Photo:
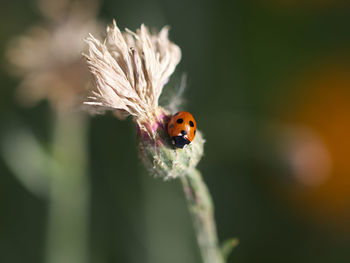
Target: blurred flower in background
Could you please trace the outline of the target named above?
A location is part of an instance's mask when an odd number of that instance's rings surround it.
[[[41,99],[48,99],[53,107],[57,109],[71,108],[77,106],[81,101],[79,97],[82,96],[91,80],[86,66],[81,54],[85,47],[83,39],[90,33],[95,33],[99,32],[99,24],[96,19],[96,10],[97,6],[96,2],[89,1],[89,3],[77,1],[73,2],[67,1],[41,0],[39,5],[41,10],[48,20],[36,26],[32,26],[25,35],[20,36],[12,40],[8,47],[7,56],[12,65],[12,73],[22,79],[17,95],[21,103],[29,106],[34,104]]]
[[[59,0],[61,1],[53,0],[38,0],[38,6],[43,16],[45,16],[48,20],[55,21],[60,22],[58,21],[63,21],[67,19],[67,17],[73,17],[79,18],[87,21],[96,19],[99,8],[99,2],[95,0]]]
[[[87,117],[81,112],[75,109],[81,106],[83,96],[88,89],[91,79],[85,62],[81,56],[85,46],[84,39],[91,33],[99,34],[99,23],[96,18],[98,5],[96,1],[69,1],[39,0],[39,8],[45,18],[39,25],[30,27],[27,33],[11,40],[8,45],[7,56],[11,64],[11,72],[21,80],[17,95],[19,102],[30,107],[40,100],[47,99],[52,108],[51,115],[54,127],[49,150],[45,150],[32,133],[26,128],[18,127],[6,132],[6,139],[1,142],[1,151],[8,166],[19,181],[30,191],[46,199],[48,210],[45,246],[45,262],[52,263],[67,262],[84,263],[88,261],[88,253],[89,187],[87,163]]]

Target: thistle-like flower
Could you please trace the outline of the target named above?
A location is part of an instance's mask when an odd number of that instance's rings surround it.
[[[135,33],[127,29],[122,33],[114,21],[112,27],[107,27],[107,38],[102,42],[90,35],[86,40],[88,47],[88,52],[85,56],[90,70],[94,77],[96,85],[96,89],[92,91],[91,95],[85,103],[93,113],[102,113],[108,110],[112,111],[118,118],[122,119],[131,115],[136,125],[139,142],[139,147],[142,159],[153,174],[160,176],[166,179],[173,178],[186,174],[189,169],[193,169],[199,161],[203,153],[203,140],[199,131],[193,142],[182,150],[176,150],[172,145],[166,129],[171,113],[157,104],[164,86],[175,69],[181,58],[181,52],[179,47],[168,39],[168,27],[164,27],[159,33],[151,34],[147,27],[143,25]]]

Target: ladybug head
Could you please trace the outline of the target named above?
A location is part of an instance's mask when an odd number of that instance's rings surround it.
[[[190,143],[190,141],[186,138],[183,136],[174,136],[173,138],[172,136],[173,143],[175,146],[175,147],[179,148],[183,148],[185,145]],[[183,132],[182,134],[184,135]]]

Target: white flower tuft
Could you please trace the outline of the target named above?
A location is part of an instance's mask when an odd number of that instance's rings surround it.
[[[115,111],[117,117],[121,118],[130,115],[134,116],[137,121],[147,121],[154,118],[159,110],[158,103],[163,87],[167,82],[170,76],[174,71],[181,58],[181,53],[180,48],[168,40],[168,27],[164,27],[158,34],[151,34],[146,26],[142,25],[135,33],[127,29],[123,34],[113,20],[113,27],[107,27],[107,36],[103,43],[91,35],[86,39],[88,46],[88,54],[85,54],[89,68],[95,79],[96,84],[96,88],[85,103],[92,111],[97,113],[108,110]]]

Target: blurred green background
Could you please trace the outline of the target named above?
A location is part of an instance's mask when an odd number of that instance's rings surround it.
[[[98,17],[107,24],[115,18],[121,28],[128,27],[134,31],[142,22],[151,27],[171,26],[170,39],[181,47],[183,57],[169,85],[178,85],[182,72],[187,73],[188,80],[183,109],[193,112],[206,139],[205,156],[199,166],[211,192],[215,203],[215,214],[220,240],[238,236],[240,243],[229,258],[229,262],[246,263],[255,262],[324,262],[341,263],[350,262],[350,8],[348,0],[295,0],[215,1],[209,0],[179,1],[134,1],[104,0],[100,5]],[[159,263],[200,262],[199,254],[182,190],[178,181],[163,182],[148,176],[139,162],[134,127],[131,120],[121,121],[109,114],[90,119],[88,127],[88,175],[89,187],[88,262],[95,263],[134,262]],[[2,154],[0,160],[0,262],[44,262],[48,219],[48,201],[32,193],[18,179]],[[8,62],[4,54],[11,38],[23,34],[32,25],[44,21],[35,0],[2,1],[0,12],[1,87],[0,104],[0,141],[6,140],[6,135],[11,128],[30,131],[45,148],[49,148],[53,134],[53,113],[49,103],[42,101],[32,108],[24,108],[16,101],[14,93],[21,80],[10,75]]]

